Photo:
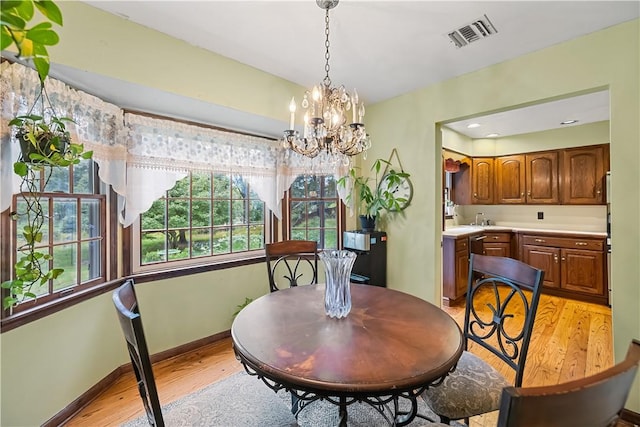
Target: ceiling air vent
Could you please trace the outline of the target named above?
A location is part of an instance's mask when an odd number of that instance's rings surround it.
[[[456,47],[460,48],[478,40],[485,38],[498,32],[485,14],[483,17],[476,20],[455,30],[448,33],[449,37]]]

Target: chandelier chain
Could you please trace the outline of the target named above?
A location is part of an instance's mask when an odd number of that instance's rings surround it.
[[[322,83],[305,92],[301,105],[304,112],[304,118],[301,132],[295,129],[295,122],[297,105],[293,97],[289,105],[289,128],[285,130],[282,142],[283,147],[309,158],[314,158],[324,152],[333,166],[339,163],[347,167],[351,162],[350,157],[364,153],[371,147],[371,140],[365,129],[363,118],[365,113],[364,104],[360,102],[356,91],[349,93],[343,85],[331,88],[330,69],[330,25],[329,10],[337,5],[340,0],[316,0],[317,5],[325,10],[325,76]]]
[[[330,45],[329,36],[330,32],[329,23],[329,10],[327,7],[326,11],[325,20],[326,27],[325,28],[326,41],[325,39],[325,49],[326,47],[325,58],[326,59],[325,68],[326,74],[323,82],[326,87],[330,87],[331,83],[331,80],[329,76],[330,67],[329,63],[330,57],[330,49],[329,51]]]

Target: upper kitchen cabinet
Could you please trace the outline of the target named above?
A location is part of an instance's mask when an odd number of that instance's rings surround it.
[[[522,155],[496,157],[496,204],[559,204],[558,179],[558,151],[549,151]]]
[[[522,204],[526,202],[525,192],[526,186],[525,159],[524,155],[496,157],[495,161],[496,177],[495,181],[496,199],[496,204]]]
[[[472,188],[472,203],[477,204],[486,205],[494,203],[494,158],[479,158],[472,158],[472,170],[471,174]]]
[[[546,152],[533,153],[525,155],[526,171],[526,202],[532,204],[558,204],[560,200],[559,197],[559,178],[558,151],[548,151]]]
[[[451,174],[451,177],[453,190],[451,194],[451,200],[457,205],[486,204],[494,204],[494,158],[466,158],[467,162],[461,163],[459,171]]]
[[[608,166],[608,146],[601,145],[562,150],[562,157],[563,177],[562,186],[562,204],[577,204],[584,205],[605,203],[605,176]]]

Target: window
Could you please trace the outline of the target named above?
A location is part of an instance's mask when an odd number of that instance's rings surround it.
[[[265,205],[250,188],[249,184],[240,175],[220,173],[193,172],[179,182],[160,199],[156,200],[148,211],[142,214],[138,224],[139,230],[133,234],[138,247],[134,254],[138,261],[134,263],[134,269],[140,271],[164,268],[168,265],[193,265],[214,258],[222,259],[233,258],[248,252],[264,249],[265,237]]]
[[[60,268],[65,271],[59,276],[31,290],[38,297],[34,300],[29,299],[22,302],[11,310],[16,313],[25,309],[44,304],[75,291],[87,288],[104,282],[106,277],[106,196],[98,193],[97,175],[95,163],[89,160],[84,160],[80,164],[66,168],[44,168],[40,173],[40,203],[44,206],[45,213],[41,243],[36,247],[39,252],[47,253],[53,257],[43,269]],[[11,260],[3,261],[3,268],[13,272],[13,265],[22,255],[19,248],[26,243],[21,231],[26,223],[25,205],[33,199],[24,199],[22,195],[16,195],[11,210],[17,213],[14,221],[10,221],[11,235]]]
[[[289,238],[293,240],[314,240],[318,242],[318,247],[325,249],[339,249],[340,234],[344,227],[343,223],[344,213],[343,206],[337,194],[336,181],[333,176],[299,176],[291,186],[288,192],[288,225],[287,230]]]

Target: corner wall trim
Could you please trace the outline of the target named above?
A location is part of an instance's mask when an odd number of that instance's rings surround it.
[[[132,372],[132,368],[131,363],[127,363],[116,368],[110,373],[89,389],[48,420],[43,423],[41,427],[54,427],[63,425],[94,400],[109,387],[115,383],[122,375]],[[150,357],[153,364],[200,348],[231,336],[230,329],[216,334],[193,341],[155,354]]]
[[[640,426],[640,413],[635,412],[625,408],[626,409],[623,409],[620,415],[620,419],[626,422],[632,423],[633,425]]]

